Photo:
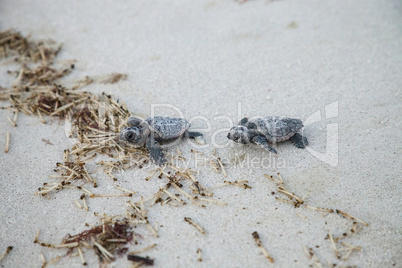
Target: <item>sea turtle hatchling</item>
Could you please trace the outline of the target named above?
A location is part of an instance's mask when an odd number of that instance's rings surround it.
[[[275,116],[268,116],[259,118],[249,121],[247,117],[243,118],[238,124],[238,125],[231,128],[227,136],[231,140],[236,142],[245,144],[252,143],[256,144],[269,151],[276,153],[278,152],[268,144],[270,144],[290,140],[297,148],[305,148],[308,144],[307,139],[297,132],[303,127],[302,121],[298,119],[286,118]]]
[[[128,127],[123,129],[120,134],[120,139],[135,145],[141,146],[145,145],[145,146],[149,152],[150,157],[157,165],[161,166],[167,162],[161,149],[160,142],[171,141],[183,136],[194,139],[198,144],[204,144],[203,136],[201,133],[188,131],[190,124],[188,121],[182,118],[174,118],[157,116],[155,117],[151,117],[144,120],[134,117],[130,117],[127,122]]]

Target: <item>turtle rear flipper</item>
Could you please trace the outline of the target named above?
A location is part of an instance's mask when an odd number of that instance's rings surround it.
[[[304,149],[308,144],[307,138],[298,133],[297,133],[291,137],[290,140],[294,145],[298,148]]]
[[[146,147],[149,152],[150,157],[157,165],[162,166],[167,162],[167,161],[161,148],[159,143],[154,139],[151,137],[149,137],[146,142]]]
[[[198,132],[196,132],[186,131],[185,134],[186,137],[189,138],[194,139],[196,143],[203,145],[205,144],[205,141],[202,133]]]
[[[262,136],[255,136],[252,138],[252,142],[271,152],[276,153],[277,153],[276,149],[273,148],[269,146],[269,143],[266,137]]]

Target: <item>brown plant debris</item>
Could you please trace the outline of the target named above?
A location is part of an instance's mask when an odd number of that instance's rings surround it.
[[[96,194],[88,196],[91,198],[104,197],[130,197],[133,195],[130,193],[128,194]]]
[[[52,143],[47,139],[42,138],[41,140],[43,140],[41,141],[48,145],[55,145]]]
[[[33,42],[16,32],[10,30],[0,33],[0,51],[4,52],[2,56],[7,56],[13,51],[18,53],[18,62],[22,62],[18,71],[12,72],[16,77],[10,88],[0,88],[0,100],[7,100],[10,105],[3,108],[14,113],[14,121],[8,116],[10,123],[16,126],[18,111],[26,114],[39,116],[42,123],[46,123],[44,116],[51,116],[65,119],[70,122],[71,126],[69,134],[69,138],[75,139],[76,143],[67,155],[62,165],[69,168],[68,170],[56,169],[62,175],[52,176],[61,180],[59,182],[49,183],[40,189],[37,194],[44,195],[52,191],[68,188],[72,188],[73,183],[79,179],[85,179],[80,181],[93,183],[96,188],[96,180],[92,178],[86,168],[86,162],[101,154],[118,159],[112,167],[104,170],[111,178],[113,169],[123,169],[133,166],[141,166],[149,160],[143,149],[124,148],[119,145],[118,136],[120,129],[125,123],[130,114],[124,103],[107,94],[97,95],[89,92],[76,90],[77,87],[69,88],[60,84],[59,80],[71,72],[75,66],[70,61],[68,65],[61,66],[53,64],[53,60],[59,51],[61,47],[56,48],[47,42]],[[113,83],[126,78],[126,75],[115,73],[104,77],[98,82]],[[42,60],[41,64],[33,65],[27,63],[35,63],[38,59]],[[9,137],[8,133],[6,144],[6,152],[8,151]],[[47,144],[51,144],[48,140],[42,139]],[[80,185],[74,185],[79,189]]]
[[[7,118],[11,125],[14,125],[12,126],[17,127],[17,124],[14,122],[16,121],[14,121],[9,117],[7,115]]]
[[[260,241],[260,237],[258,233],[258,231],[257,233],[256,231],[252,233],[252,235],[257,245],[261,250],[264,256],[272,263],[274,262],[274,260],[270,255],[263,245],[262,244],[261,239]]]
[[[170,163],[165,168],[156,170],[151,174],[159,173],[159,179],[167,178],[169,182],[164,186],[159,189],[159,191],[149,198],[147,199],[151,201],[151,206],[158,203],[162,205],[168,204],[174,206],[186,205],[188,203],[181,197],[184,196],[193,204],[204,207],[206,206],[201,202],[214,203],[224,205],[228,204],[212,198],[213,194],[199,182],[193,174],[195,171],[188,168],[183,169]],[[167,169],[171,169],[173,171],[167,171]]]
[[[18,112],[36,116],[44,124],[53,122],[55,118],[65,121],[66,127],[69,127],[68,138],[74,141],[74,146],[63,151],[62,161],[56,164],[55,174],[50,175],[52,182],[44,182],[35,194],[47,197],[53,193],[66,189],[80,190],[80,200],[73,200],[79,208],[89,210],[86,199],[100,197],[131,197],[136,192],[118,185],[114,186],[123,193],[116,194],[103,191],[100,195],[86,185],[90,184],[95,188],[100,187],[93,173],[101,169],[113,182],[119,179],[115,172],[137,167],[142,168],[151,161],[145,148],[138,148],[124,143],[119,140],[120,129],[126,126],[127,119],[132,115],[123,101],[105,93],[95,94],[81,89],[92,83],[114,84],[127,78],[126,74],[115,73],[96,77],[87,77],[77,82],[73,82],[71,86],[64,84],[64,78],[76,69],[74,60],[56,62],[55,58],[62,47],[52,41],[31,41],[17,32],[11,30],[0,33],[0,58],[15,55],[14,62],[21,64],[18,69],[7,72],[16,78],[9,87],[0,87],[0,100],[7,102],[6,107],[0,107],[11,113],[7,117],[12,126],[17,127]],[[158,202],[162,205],[181,206],[190,203],[203,207],[208,203],[228,205],[213,197],[213,193],[202,184],[197,178],[198,171],[186,167],[183,156],[171,157],[178,159],[177,164],[183,163],[185,167],[169,164],[162,168],[154,171],[146,180],[150,179],[154,174],[159,174],[159,178],[167,180],[165,185],[150,197],[136,202],[128,202],[128,209],[124,220],[118,221],[114,219],[104,220],[103,224],[73,236],[67,236],[59,246],[39,241],[37,235],[34,241],[44,247],[55,248],[67,248],[69,253],[81,257],[81,263],[85,264],[84,249],[91,248],[95,250],[101,262],[111,262],[117,253],[126,253],[119,247],[133,239],[136,243],[136,236],[129,239],[120,232],[132,233],[125,227],[143,225],[155,236],[159,236],[157,225],[150,224],[144,203],[149,201],[151,207]],[[222,174],[226,177],[225,165],[215,153],[215,163]],[[247,181],[237,181],[233,185],[248,189]],[[9,151],[10,134],[7,132],[5,153]],[[91,170],[93,160],[97,162],[98,170]],[[51,145],[50,140],[42,139],[46,144]],[[97,160],[99,156],[103,157],[101,161]]]
[[[34,243],[41,245],[42,247],[55,248],[57,248],[53,245],[45,242],[43,242],[39,240],[40,230],[38,230],[36,236],[35,234]]]
[[[44,268],[48,266],[50,266],[61,260],[61,256],[58,256],[54,258],[48,262],[45,262],[43,266],[42,267]]]
[[[341,215],[352,220],[354,222],[359,222],[365,226],[368,226],[369,224],[359,219],[358,218],[351,215],[350,214],[337,209],[336,208],[336,213]]]
[[[252,187],[248,185],[248,181],[246,180],[244,180],[238,181],[237,180],[233,182],[229,181],[224,181],[225,184],[231,185],[245,189],[251,189]]]
[[[0,258],[0,262],[8,255],[13,248],[12,246],[8,246],[3,254]]]
[[[54,176],[61,179],[61,181],[57,183],[44,183],[44,185],[38,189],[39,191],[34,194],[45,196],[49,193],[53,191],[57,191],[66,188],[75,188],[86,192],[93,196],[94,194],[85,188],[81,186],[73,186],[73,182],[80,180],[83,180],[94,184],[95,187],[96,181],[87,171],[85,167],[85,162],[65,162],[64,164],[58,163],[55,165],[59,168],[55,170],[61,175]]]
[[[59,52],[61,48],[61,45],[57,45],[54,41],[49,40],[45,41],[34,42],[30,41],[25,37],[18,32],[11,30],[7,30],[0,33],[0,58],[3,58],[14,55],[18,55],[18,57],[14,59],[17,61],[27,60],[35,62],[42,60],[44,64],[49,64],[55,57]]]
[[[128,260],[135,262],[137,262],[144,265],[150,265],[150,266],[154,265],[154,260],[149,258],[150,257],[143,257],[131,254],[128,254],[127,257]]]
[[[213,157],[209,159],[205,158],[204,160],[209,162],[209,165],[214,169],[216,173],[222,173],[222,174],[226,179],[227,177],[227,173],[225,167],[226,164],[222,162],[221,158],[217,155],[216,148],[213,152]],[[197,151],[193,150],[190,151],[196,154],[202,154]]]
[[[46,261],[45,257],[41,252],[39,255],[42,261],[42,266],[40,267],[44,268],[50,266],[55,263],[61,260],[61,256],[58,256],[48,262]]]
[[[293,193],[283,187],[278,187],[277,191],[284,194],[292,199],[295,199],[296,201],[296,202],[295,206],[299,206],[305,202],[300,197]]]
[[[304,205],[304,198],[299,197],[298,195],[292,192],[285,188],[283,180],[279,173],[277,173],[278,179],[271,175],[264,174],[265,177],[275,182],[277,186],[277,191],[285,196],[290,199],[283,199],[278,197],[274,197],[278,200],[285,203],[293,204],[295,208],[300,207],[303,203]]]
[[[183,219],[191,225],[195,227],[200,233],[205,234],[205,230],[199,225],[192,220],[192,219],[188,217],[183,217],[185,218]]]
[[[278,185],[282,185],[283,183],[283,181],[275,178],[272,176],[274,175],[270,175],[264,174],[264,178],[265,177],[269,179],[272,180]]]
[[[311,210],[322,212],[329,213],[334,213],[334,210],[332,209],[323,208],[310,206],[308,205],[305,206],[305,207]]]
[[[306,205],[304,200],[308,195],[309,194],[306,195],[302,198],[290,191],[285,188],[283,180],[279,173],[278,174],[279,179],[274,178],[271,174],[271,176],[264,174],[264,176],[274,181],[277,185],[277,191],[287,196],[290,200],[283,199],[276,197],[277,200],[287,203],[293,204],[296,208],[301,206],[302,205],[306,208],[312,210],[320,212],[329,213],[335,213],[353,221],[354,223],[358,222],[365,226],[368,226],[369,224],[358,218],[353,216],[350,214],[343,211],[337,209],[323,208]],[[356,229],[356,227],[353,228]]]
[[[343,246],[342,247],[338,247],[337,245],[340,239],[347,237],[347,233],[344,233],[342,237],[335,238],[331,235],[330,231],[327,237],[330,241],[332,247],[337,258],[341,260],[346,261],[352,252],[357,251],[361,251],[363,247],[357,246],[355,246],[345,242],[341,242],[339,243]],[[355,229],[356,223],[354,223],[352,229],[353,231],[354,227]]]
[[[82,265],[86,266],[87,264],[87,263],[84,257],[83,252],[80,247],[77,247],[77,250],[79,254],[81,261]]]
[[[341,242],[341,243],[343,246],[343,247],[338,249],[338,252],[342,252],[346,251],[346,254],[342,257],[344,261],[346,261],[352,252],[357,251],[361,251],[362,249],[362,247],[358,246],[356,246],[349,244],[345,242]]]
[[[199,248],[198,247],[196,254],[197,252],[197,258],[199,262],[202,262],[202,250]]]
[[[278,172],[278,178],[264,174],[264,176],[276,183],[278,192],[286,196],[289,199],[284,199],[277,197],[275,197],[276,200],[293,205],[295,208],[300,207],[304,207],[311,210],[316,211],[323,213],[335,214],[335,213],[347,219],[352,220],[353,226],[349,231],[345,232],[339,237],[333,237],[329,231],[328,235],[325,239],[329,239],[332,248],[336,257],[341,260],[346,260],[352,252],[361,250],[361,247],[348,244],[345,247],[346,243],[342,242],[340,243],[344,246],[340,249],[338,246],[339,240],[346,238],[346,237],[356,233],[358,229],[358,222],[364,226],[368,226],[368,224],[362,220],[350,214],[343,211],[337,209],[325,208],[317,207],[305,204],[304,200],[308,195],[308,194],[301,198],[296,194],[290,191],[285,188],[285,184],[282,178]],[[318,260],[311,249],[305,249],[307,254],[313,259],[316,267],[322,267]]]
[[[60,245],[54,245],[38,241],[39,231],[34,241],[44,247],[57,248],[67,248],[67,255],[71,255],[75,250],[80,257],[83,264],[86,264],[84,257],[83,249],[93,249],[98,257],[101,263],[108,263],[114,260],[119,255],[120,255],[128,250],[124,246],[129,243],[134,239],[135,234],[132,230],[132,226],[127,219],[118,220],[113,217],[104,217],[102,219],[103,223],[90,229],[74,235],[67,234]]]
[[[73,90],[81,88],[94,83],[109,84],[114,84],[127,79],[128,75],[127,74],[117,73],[110,73],[112,74],[108,74],[96,76],[86,76],[82,79],[76,82],[74,86],[73,85]]]
[[[117,83],[122,80],[126,80],[127,78],[127,74],[115,73],[113,73],[108,75],[99,83],[108,84],[112,84]]]
[[[126,217],[130,223],[134,225],[139,224],[145,224],[155,237],[159,236],[157,231],[150,223],[148,219],[147,212],[148,212],[144,207],[143,199],[141,197],[141,200],[140,205],[135,204],[131,201],[130,201],[126,203],[129,208],[132,208],[132,210],[127,210],[126,215]]]
[[[42,267],[41,265],[42,268],[46,267],[47,263],[47,262],[42,252],[41,254],[40,252],[39,256],[42,262]]]
[[[312,259],[315,267],[320,268],[322,268],[323,267],[320,262],[316,255],[315,254],[312,248],[306,249],[308,248],[304,247],[304,250],[309,259]]]
[[[341,257],[338,250],[335,242],[330,232],[328,234],[331,244],[331,248],[332,247],[335,254],[338,259],[342,258]]]
[[[10,134],[8,131],[6,134],[6,142],[5,149],[5,153],[8,153],[10,144]]]

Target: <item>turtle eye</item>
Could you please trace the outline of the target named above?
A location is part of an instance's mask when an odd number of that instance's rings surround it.
[[[234,134],[234,139],[237,139],[235,140],[239,139],[240,135],[237,133]]]
[[[131,140],[135,139],[135,134],[132,132],[127,132],[125,135],[126,140]]]

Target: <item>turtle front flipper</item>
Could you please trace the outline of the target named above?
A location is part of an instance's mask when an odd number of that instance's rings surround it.
[[[196,143],[201,144],[199,145],[204,145],[205,143],[205,141],[202,133],[198,132],[196,132],[186,131],[185,134],[186,137],[189,138],[194,139]]]
[[[252,142],[269,151],[275,153],[277,153],[276,149],[273,148],[269,146],[269,143],[266,137],[262,136],[255,136],[252,138]]]
[[[297,133],[291,137],[290,140],[294,145],[298,148],[304,149],[308,144],[307,138],[298,133]]]
[[[159,143],[154,139],[151,137],[149,137],[146,142],[146,147],[149,152],[150,157],[157,165],[162,166],[167,162],[167,161],[161,148]]]
[[[238,124],[239,125],[241,125],[246,126],[248,122],[248,119],[249,118],[245,117],[239,121]]]

